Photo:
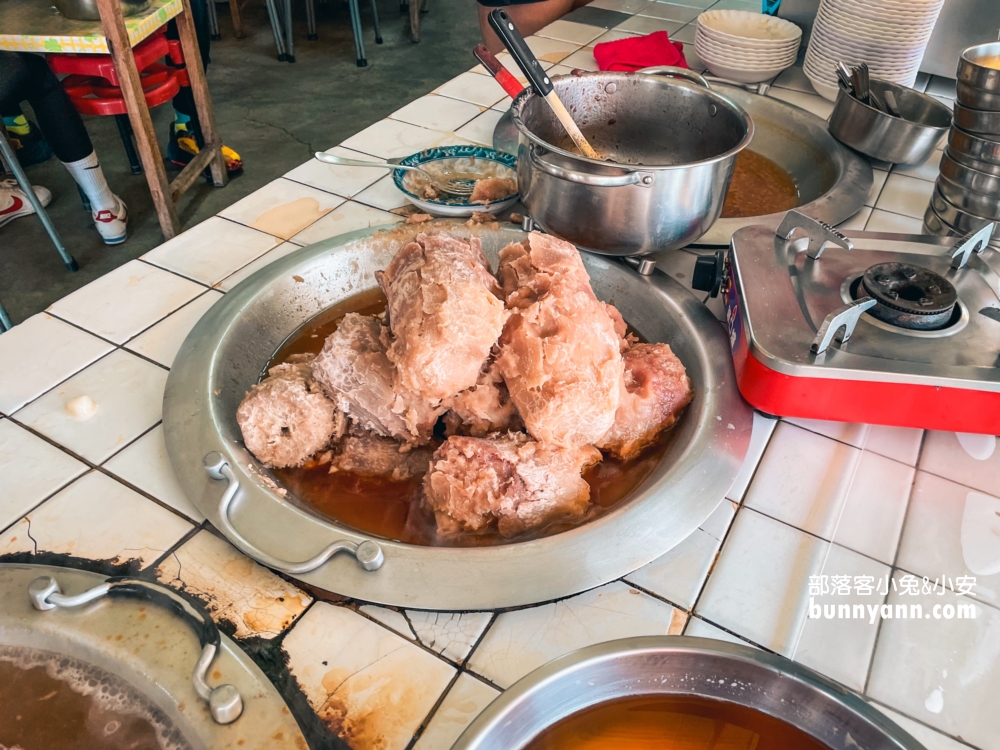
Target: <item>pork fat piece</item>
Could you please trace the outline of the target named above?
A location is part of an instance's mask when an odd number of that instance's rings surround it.
[[[346,424],[344,415],[326,395],[315,379],[309,363],[310,357],[298,357],[295,362],[272,367],[263,381],[251,388],[237,410],[237,418],[247,449],[264,465],[275,468],[297,467],[303,464],[307,458],[343,435]]]
[[[595,297],[585,268],[573,244],[533,232],[525,242],[512,244],[500,251],[500,277],[511,314],[500,340],[500,352],[497,362],[512,399],[529,433],[541,442],[570,447],[596,443],[613,425],[619,400],[624,367],[621,352],[621,338],[609,308]]]
[[[313,365],[315,377],[338,406],[359,425],[380,435],[418,443],[426,442],[442,409],[431,406],[413,393],[393,387],[394,368],[387,356],[386,331],[378,318],[349,312],[325,342]]]
[[[684,366],[666,343],[649,344],[641,343],[632,346],[624,355],[625,371],[622,383],[620,400],[613,426],[597,445],[601,448],[622,458],[630,458],[654,441],[659,433],[673,425],[679,412],[689,403],[693,396],[690,381]]]
[[[393,335],[386,355],[396,368],[394,385],[432,402],[447,398],[475,385],[481,369],[502,330],[507,315],[495,280],[477,238],[466,241],[444,233],[422,233],[399,251],[384,272],[375,274],[388,300],[389,325]]]
[[[496,527],[500,534],[507,537],[560,518],[574,519],[583,516],[589,505],[590,487],[581,475],[583,468],[600,460],[600,452],[591,446],[565,449],[541,444],[520,433],[510,433],[506,435],[483,438],[452,436],[435,452],[431,468],[424,480],[424,502],[434,513],[439,534],[447,536],[486,531]]]

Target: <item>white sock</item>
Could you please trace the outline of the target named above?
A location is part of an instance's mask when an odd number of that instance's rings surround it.
[[[94,212],[106,209],[114,209],[116,205],[116,199],[105,179],[95,151],[88,156],[80,160],[70,163],[63,162],[64,166],[87,196]]]

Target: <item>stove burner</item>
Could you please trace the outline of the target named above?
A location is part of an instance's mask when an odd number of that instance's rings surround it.
[[[956,289],[947,279],[928,269],[907,263],[889,262],[871,266],[863,274],[862,281],[863,291],[878,302],[868,313],[889,324],[908,329],[923,330],[934,330],[944,327],[950,320],[958,300]]]

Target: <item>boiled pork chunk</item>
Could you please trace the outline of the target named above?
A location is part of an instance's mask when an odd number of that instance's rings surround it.
[[[497,363],[513,402],[529,433],[538,441],[565,447],[576,447],[596,443],[611,429],[618,405],[624,369],[618,327],[607,306],[596,298],[579,254],[573,244],[533,232],[526,241],[509,245],[500,252],[500,277],[511,314],[500,340],[500,352]]]
[[[624,355],[625,371],[622,383],[620,400],[613,425],[606,435],[597,443],[598,447],[621,458],[630,459],[655,440],[657,435],[674,424],[679,413],[693,398],[691,383],[684,366],[666,343],[640,343],[632,345]]]
[[[436,421],[444,409],[430,405],[416,394],[394,387],[395,369],[387,356],[387,332],[378,318],[349,312],[325,342],[313,365],[315,377],[338,406],[359,425],[380,435],[417,443],[426,443]]]
[[[439,535],[448,536],[497,530],[505,538],[559,519],[580,519],[589,507],[590,487],[581,475],[584,468],[601,460],[600,452],[591,446],[560,448],[535,442],[521,432],[484,438],[452,436],[435,452],[430,471],[424,479],[424,503],[434,514]]]
[[[445,417],[445,423],[449,434],[463,434],[481,437],[493,432],[503,432],[523,429],[523,424],[511,399],[506,385],[495,362],[491,360],[484,365],[476,385],[457,394],[444,402],[449,410]]]
[[[393,338],[386,354],[396,369],[393,383],[397,389],[413,393],[435,404],[475,385],[481,370],[500,334],[507,316],[496,279],[492,275],[478,238],[466,241],[445,233],[422,233],[399,251],[384,271],[375,275],[388,300],[388,319]]]
[[[312,455],[343,435],[346,424],[344,414],[326,395],[315,379],[310,364],[311,357],[298,357],[292,362],[272,367],[263,381],[253,386],[240,405],[236,415],[247,449],[264,465],[274,468],[299,467]]]
[[[404,481],[414,477],[424,475],[428,470],[433,452],[432,447],[412,447],[394,440],[367,432],[359,432],[354,435],[352,430],[343,440],[338,447],[338,451],[331,457],[330,472],[343,471],[366,477],[375,477],[384,478],[390,481]]]

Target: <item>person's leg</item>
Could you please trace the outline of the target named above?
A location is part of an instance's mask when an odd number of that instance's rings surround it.
[[[196,104],[190,87],[182,87],[172,101],[175,117],[170,130],[170,138],[167,150],[167,158],[173,163],[179,166],[184,166],[195,156],[204,145],[204,141],[198,120]],[[201,58],[206,71],[210,61],[211,30],[209,20],[208,3],[215,0],[191,0],[192,16]],[[242,171],[243,164],[238,153],[223,145],[222,152],[230,176]],[[166,34],[168,39],[179,39],[175,20],[168,23]]]
[[[127,210],[124,204],[109,188],[82,120],[43,58],[33,54],[0,52],[0,108],[26,100],[32,105],[40,128],[57,156],[88,198],[95,224],[107,244],[116,244],[126,239]]]
[[[527,37],[561,17],[574,8],[574,0],[541,0],[537,2],[526,2],[508,5],[504,2],[497,2],[492,5],[477,4],[481,34],[485,45],[494,55],[504,50],[504,45],[489,25],[488,14],[497,7],[503,7],[522,35]]]

